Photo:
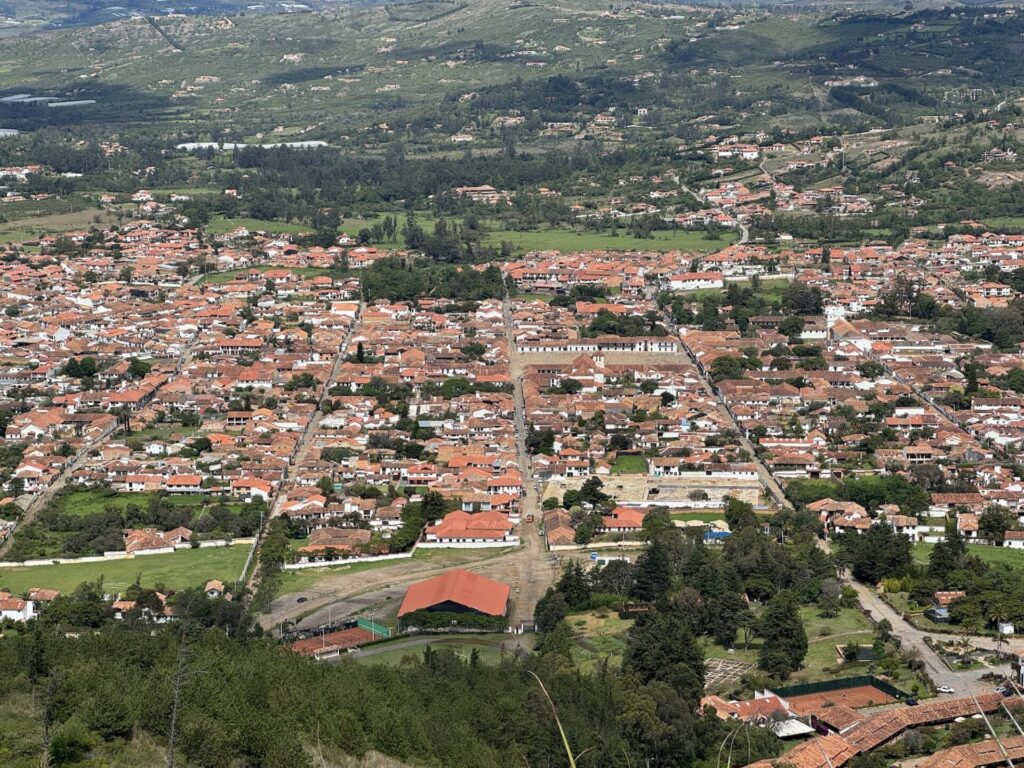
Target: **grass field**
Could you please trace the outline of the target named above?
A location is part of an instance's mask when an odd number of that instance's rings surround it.
[[[25,209],[17,214],[5,208],[0,211],[8,220],[0,224],[0,242],[6,243],[31,240],[44,235],[54,235],[73,230],[86,230],[92,226],[105,227],[114,220],[108,213],[97,208],[75,209],[72,205],[70,210],[47,212],[45,208],[41,208],[36,211]]]
[[[1015,568],[1024,568],[1024,551],[981,545],[968,545],[967,550],[968,554],[975,555],[988,564],[997,565],[1005,565]],[[926,563],[934,545],[927,543],[916,543],[913,548],[913,559],[919,563]]]
[[[647,474],[648,468],[646,460],[642,456],[634,455],[619,455],[612,466],[612,474]]]
[[[760,294],[769,300],[780,300],[789,282],[789,278],[771,277],[762,278]],[[707,297],[716,298],[723,294],[723,289],[707,288],[680,292],[687,300],[700,301]],[[749,281],[737,281],[736,285],[742,288],[751,286]]]
[[[624,230],[614,237],[610,232],[576,231],[565,229],[550,229],[535,231],[491,231],[486,238],[490,244],[497,245],[504,241],[511,242],[519,253],[537,250],[557,250],[565,252],[588,250],[677,250],[710,252],[719,250],[735,240],[735,235],[725,232],[719,240],[706,240],[705,233],[680,230],[655,231],[650,239],[634,238]]]
[[[103,512],[108,508],[122,510],[129,505],[145,507],[154,499],[160,497],[157,492],[137,493],[108,493],[102,490],[90,489],[92,490],[78,490],[58,496],[62,509],[69,514],[84,516]],[[192,496],[180,496],[169,496],[165,498],[166,503],[176,506],[191,507],[199,507],[203,505],[202,495]]]
[[[249,551],[249,545],[235,545],[230,547],[180,550],[174,553],[144,556],[128,560],[112,560],[104,562],[5,568],[0,569],[0,588],[19,595],[32,587],[43,587],[68,592],[81,583],[102,578],[107,592],[123,591],[139,577],[143,586],[161,585],[169,589],[179,589],[194,586],[201,586],[211,579],[220,579],[227,584],[233,583],[239,576]]]

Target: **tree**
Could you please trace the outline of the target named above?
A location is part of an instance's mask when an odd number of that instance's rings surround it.
[[[746,366],[743,360],[739,357],[727,356],[721,356],[712,361],[710,368],[712,379],[715,383],[725,380],[741,379],[745,376]]]
[[[654,602],[666,595],[671,585],[671,565],[667,549],[664,543],[664,538],[659,536],[653,539],[642,554],[638,557],[634,577],[634,585],[631,593],[633,597],[643,601]]]
[[[538,632],[544,633],[552,631],[558,623],[562,621],[569,612],[569,606],[564,595],[560,592],[552,588],[538,602],[535,608],[534,615],[535,626]]]
[[[779,592],[770,601],[761,619],[760,632],[762,643],[758,659],[759,668],[780,679],[786,679],[791,674],[799,669],[807,653],[808,645],[805,629],[799,614],[797,602],[789,592]]]
[[[556,590],[564,595],[568,605],[574,609],[578,609],[584,606],[590,599],[591,591],[587,576],[579,562],[574,560],[566,566],[561,577],[555,586]]]
[[[873,585],[886,578],[905,574],[912,564],[912,546],[908,537],[898,533],[889,525],[882,523],[875,523],[862,534],[854,533],[845,533],[838,537],[843,557],[850,565],[854,577],[863,583]]]
[[[146,376],[152,368],[152,364],[141,360],[132,356],[129,361],[128,373],[131,378],[136,379],[140,379]]]
[[[933,578],[942,581],[952,572],[960,568],[966,554],[966,546],[964,540],[957,527],[955,520],[947,519],[945,526],[945,533],[943,541],[936,543],[929,555],[928,573]]]
[[[787,311],[797,315],[820,315],[823,308],[823,295],[820,289],[794,280],[788,285],[783,294],[782,299],[783,308]]]
[[[788,316],[779,324],[778,329],[779,333],[791,338],[789,339],[799,338],[804,329],[804,320],[798,316]]]
[[[753,505],[749,503],[727,495],[725,499],[724,512],[725,519],[730,528],[734,532],[745,527],[759,527],[760,523],[754,511]]]
[[[679,694],[696,706],[702,694],[704,682],[704,658],[687,620],[679,611],[668,608],[654,608],[640,616],[628,631],[622,665],[623,669],[634,674],[643,683],[659,681],[669,684]]]
[[[1002,542],[1005,537],[1005,532],[1012,530],[1017,526],[1017,517],[1006,509],[996,506],[989,506],[980,516],[978,523],[978,536],[994,542]]]
[[[334,492],[334,481],[328,476],[322,476],[317,484],[319,490],[325,497],[330,498]]]

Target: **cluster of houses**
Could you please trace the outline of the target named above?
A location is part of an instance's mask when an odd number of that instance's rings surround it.
[[[446,300],[425,299],[415,303],[378,303],[364,309],[346,344],[344,360],[331,379],[332,412],[317,420],[312,450],[297,469],[295,486],[286,492],[281,512],[310,531],[309,541],[296,553],[302,563],[346,554],[378,554],[388,552],[393,532],[402,527],[405,506],[421,502],[425,493],[439,493],[453,509],[427,525],[421,536],[421,546],[509,546],[517,543],[524,481],[515,448],[514,400],[501,302],[481,302],[472,310]],[[406,495],[362,498],[343,489],[370,485],[409,489]],[[331,500],[320,491],[324,477],[339,490]]]

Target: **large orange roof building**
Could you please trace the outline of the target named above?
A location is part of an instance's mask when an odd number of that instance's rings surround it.
[[[419,610],[453,612],[473,612],[490,616],[503,616],[507,609],[510,591],[509,585],[462,569],[453,569],[437,577],[413,584],[409,587],[398,613],[399,617]]]

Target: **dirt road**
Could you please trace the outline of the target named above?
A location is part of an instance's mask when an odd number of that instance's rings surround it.
[[[511,550],[432,550],[430,560],[411,559],[353,573],[325,571],[311,588],[278,597],[273,602],[269,612],[259,618],[264,629],[276,629],[285,621],[294,622],[301,628],[315,627],[335,619],[359,613],[366,615],[384,608],[390,601],[401,599],[409,584],[438,575],[452,567],[460,567],[509,584],[511,591],[510,625],[515,627],[532,623],[535,605],[561,572],[560,558],[546,552],[539,528],[539,482],[533,478],[526,446],[525,402],[521,382],[522,367],[513,343],[510,301],[506,300],[504,306],[506,336],[509,343],[514,388],[516,447],[519,468],[524,480],[519,546]],[[532,513],[536,522],[526,522]]]

